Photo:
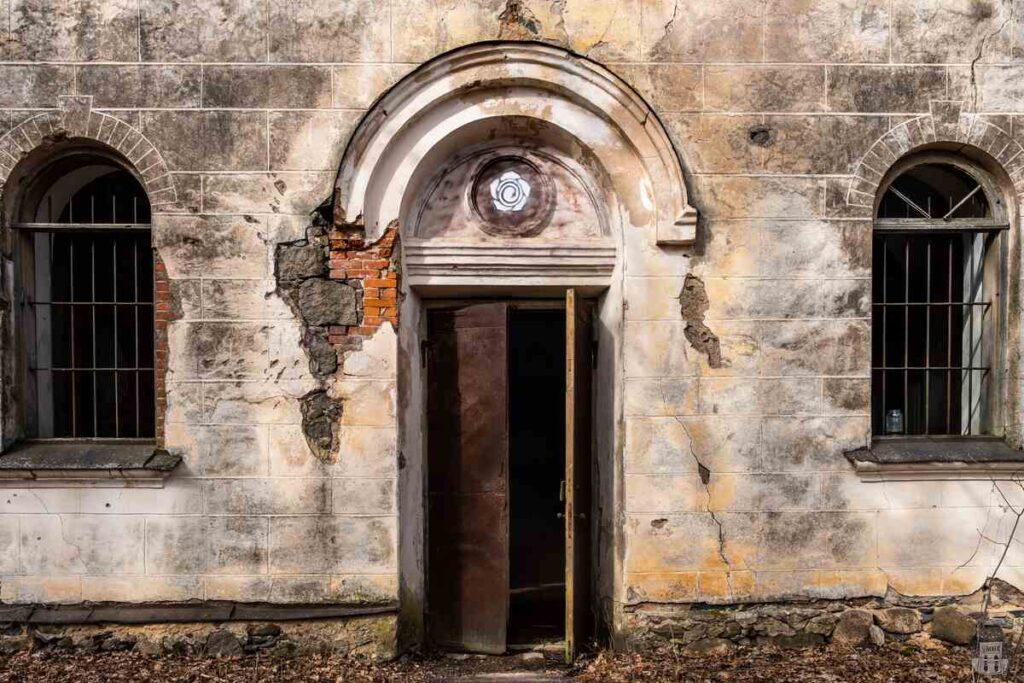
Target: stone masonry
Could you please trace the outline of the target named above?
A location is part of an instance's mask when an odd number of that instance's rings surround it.
[[[846,619],[886,630],[894,595],[937,600],[975,593],[988,579],[1023,500],[1019,488],[981,475],[864,480],[843,455],[870,442],[872,203],[882,173],[916,148],[974,149],[1000,171],[1013,219],[1006,258],[1005,427],[1007,442],[1021,445],[1019,201],[1024,194],[1024,13],[1012,0],[465,0],[461,2],[354,0],[10,0],[0,4],[0,162],[5,207],[17,196],[19,163],[57,138],[96,140],[125,155],[150,193],[158,279],[158,431],[161,444],[184,461],[157,489],[103,482],[49,488],[5,481],[0,492],[0,603],[25,604],[241,602],[418,607],[407,571],[421,550],[403,534],[424,510],[398,504],[408,453],[399,389],[419,365],[415,348],[402,347],[405,257],[409,237],[401,224],[364,225],[333,192],[356,125],[387,126],[389,113],[370,107],[404,76],[421,85],[429,61],[450,50],[498,38],[564,48],[567,68],[581,59],[599,63],[642,97],[678,152],[688,200],[699,216],[695,244],[665,246],[628,222],[643,202],[608,204],[615,257],[613,335],[618,341],[608,455],[599,468],[609,483],[608,566],[597,599],[614,636],[644,639],[702,626],[686,639],[825,638],[850,607],[871,612]],[[999,571],[1000,580],[1024,588],[1024,554],[1016,543]],[[393,622],[352,628],[354,640],[372,637],[393,650]],[[10,238],[5,224],[3,328],[11,327]],[[11,433],[11,374],[4,370],[0,422]],[[728,614],[711,630],[703,618],[718,609]],[[189,643],[209,643],[211,627],[201,627]],[[544,123],[557,126],[564,110],[550,110]],[[252,636],[236,628],[240,648]]]

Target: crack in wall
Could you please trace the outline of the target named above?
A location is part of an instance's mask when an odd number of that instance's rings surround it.
[[[566,28],[565,21],[566,0],[553,0],[552,5],[552,11],[558,18],[555,28],[562,34],[565,46],[570,48],[571,42],[570,37]]]
[[[731,569],[732,565],[726,554],[726,537],[723,523],[712,508],[712,497],[710,487],[710,481],[712,472],[710,468],[704,464],[696,452],[692,435],[685,423],[679,416],[673,414],[672,416],[683,430],[687,438],[687,445],[691,456],[697,466],[697,470],[706,498],[704,510],[710,517],[717,529],[717,550],[719,557],[725,566]],[[658,385],[663,405],[668,406],[668,402],[662,385],[659,381]],[[733,587],[730,572],[726,571],[726,579],[730,594],[733,595]]]
[[[982,57],[987,42],[1002,32],[1010,22],[1012,17],[1012,12],[1010,17],[1004,19],[997,29],[985,35],[979,43],[977,52],[970,64],[970,84],[972,91],[972,112],[977,112],[978,93],[977,74],[977,65]]]
[[[606,44],[606,38],[614,23],[619,13],[619,5],[616,5],[606,26],[598,39],[586,49],[585,54],[588,56],[596,49]],[[566,35],[566,39],[568,40],[568,35]],[[647,114],[645,111],[645,118]],[[564,21],[562,23],[564,26]]]
[[[669,20],[664,24],[663,29],[663,37],[668,35],[672,30],[674,23],[678,16],[679,4],[679,0],[676,0],[673,6],[672,14]]]
[[[727,567],[732,568],[732,564],[726,554],[726,538],[723,524],[712,508],[712,499],[710,487],[711,470],[700,459],[693,446],[693,438],[688,428],[679,416],[673,416],[683,429],[688,441],[688,449],[698,468],[698,474],[706,497],[705,510],[717,528],[717,548],[719,557]],[[731,578],[727,574],[727,579],[729,583],[730,595],[732,592]]]

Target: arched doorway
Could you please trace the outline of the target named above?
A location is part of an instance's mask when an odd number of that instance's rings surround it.
[[[602,66],[557,48],[537,44],[491,43],[462,48],[423,65],[378,101],[351,137],[337,180],[335,220],[361,225],[371,241],[397,225],[401,237],[402,283],[399,316],[400,583],[405,637],[471,650],[504,651],[534,607],[543,615],[528,627],[548,627],[571,657],[594,623],[605,623],[617,583],[620,530],[615,518],[620,484],[623,285],[626,253],[693,242],[697,216],[688,203],[680,163],[658,118],[633,90]]]

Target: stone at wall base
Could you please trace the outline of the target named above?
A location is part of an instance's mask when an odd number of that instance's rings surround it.
[[[868,610],[853,609],[842,612],[833,634],[833,643],[853,646],[862,645],[868,642],[870,638],[870,629],[874,624],[874,616]]]
[[[183,655],[236,656],[257,651],[275,657],[338,654],[382,660],[391,660],[397,655],[396,616],[390,614],[276,623],[187,623],[132,625],[83,625],[26,627],[24,634],[0,635],[0,655],[32,650],[43,653],[52,650],[72,650],[84,653],[134,651],[147,656]]]
[[[891,607],[875,613],[875,619],[878,626],[886,632],[905,635],[913,634],[920,631],[922,627],[922,619],[916,610],[904,607]]]
[[[977,623],[971,614],[980,604],[980,595],[928,598],[893,595],[886,598],[853,598],[846,600],[820,600],[785,603],[718,605],[678,603],[644,603],[624,610],[624,627],[614,647],[657,650],[666,646],[697,650],[725,647],[724,641],[739,646],[770,646],[788,649],[819,646],[829,643],[844,647],[882,646],[889,642],[920,641],[944,648],[939,641],[965,646],[974,640]],[[1024,628],[1024,607],[1024,594],[1006,594],[999,597],[993,613],[999,613],[1007,638],[1015,638]]]
[[[978,623],[955,607],[949,606],[935,608],[931,625],[931,633],[932,637],[948,642],[960,645],[969,645],[975,637]]]

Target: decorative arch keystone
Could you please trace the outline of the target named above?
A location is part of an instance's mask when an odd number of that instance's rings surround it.
[[[152,211],[156,213],[169,210],[177,200],[175,184],[167,166],[158,150],[140,131],[114,116],[92,109],[92,96],[60,97],[58,111],[43,112],[27,119],[0,137],[0,192],[20,161],[36,149],[66,139],[86,139],[103,143],[123,155],[133,166],[148,195]]]
[[[1016,195],[1024,199],[1024,147],[985,116],[964,111],[965,101],[931,101],[929,114],[909,119],[892,128],[874,143],[858,164],[847,190],[846,200],[849,205],[862,208],[867,212],[873,211],[878,188],[887,170],[899,159],[914,150],[933,143],[957,143],[971,146],[985,152],[999,163],[1011,181]]]
[[[362,224],[373,240],[395,221],[401,221],[406,193],[422,165],[429,165],[437,147],[459,139],[459,135],[490,121],[509,117],[555,127],[578,148],[580,156],[594,159],[607,180],[608,190],[618,199],[624,224],[653,229],[659,244],[690,244],[695,236],[697,212],[689,205],[681,163],[658,117],[633,89],[607,69],[583,57],[549,45],[507,42],[471,45],[440,56],[403,79],[374,105],[353,133],[342,160],[335,187],[335,221]]]

